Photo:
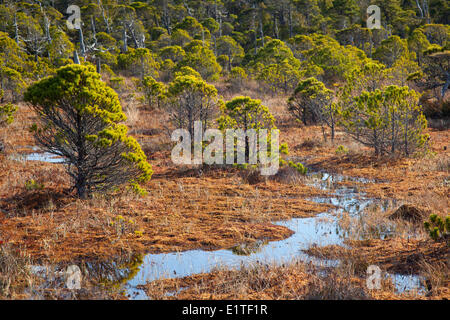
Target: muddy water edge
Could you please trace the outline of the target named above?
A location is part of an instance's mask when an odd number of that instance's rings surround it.
[[[365,210],[376,210],[385,211],[400,205],[394,200],[382,200],[368,197],[358,189],[365,183],[376,183],[376,181],[359,178],[348,177],[319,170],[316,167],[314,172],[309,173],[304,182],[313,187],[330,192],[330,196],[324,197],[315,197],[308,199],[314,202],[331,204],[336,208],[309,218],[295,218],[285,221],[277,221],[273,223],[284,226],[295,232],[289,238],[279,241],[270,242],[263,239],[251,244],[241,244],[229,249],[212,251],[198,250],[157,254],[150,254],[143,256],[135,256],[106,263],[86,263],[81,267],[82,273],[98,284],[97,290],[118,290],[123,292],[128,299],[148,299],[144,291],[139,287],[155,280],[166,278],[179,278],[196,274],[211,272],[215,267],[226,268],[238,268],[243,265],[250,266],[258,263],[277,264],[298,261],[310,263],[322,267],[333,267],[339,264],[339,260],[325,260],[310,256],[304,252],[312,246],[341,245],[345,247],[344,241],[348,235],[345,230],[341,228],[338,222],[340,217],[345,213],[353,217],[359,217],[363,215]],[[45,280],[39,288],[33,290],[29,295],[39,297],[40,289],[51,288],[56,290],[64,286],[63,277],[55,277],[54,274],[63,274],[64,266],[33,266],[33,272]],[[414,275],[386,274],[391,278],[397,294],[414,289],[418,294],[423,294],[422,278]],[[55,162],[59,160],[42,155],[31,154],[24,160],[33,161],[33,160]],[[388,226],[379,231],[379,238],[388,237],[395,231]]]

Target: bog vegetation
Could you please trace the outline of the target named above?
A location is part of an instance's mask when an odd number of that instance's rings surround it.
[[[448,119],[450,115],[449,87],[450,83],[450,2],[442,0],[146,0],[86,0],[2,0],[0,4],[0,127],[9,126],[19,116],[32,118],[31,134],[40,150],[61,158],[71,185],[70,196],[84,204],[97,194],[106,194],[128,188],[144,196],[146,184],[153,176],[152,162],[156,158],[154,149],[141,147],[138,135],[148,128],[136,128],[131,118],[139,119],[142,110],[169,133],[175,129],[185,129],[194,137],[194,123],[201,121],[203,133],[208,129],[260,130],[293,127],[319,126],[324,144],[330,146],[335,160],[353,156],[349,146],[339,145],[341,137],[349,138],[375,162],[387,159],[408,159],[429,154],[430,139],[428,125],[435,119]],[[440,243],[448,239],[450,218],[433,215],[423,224],[431,238]],[[306,175],[309,169],[296,158],[279,157],[280,164],[289,174]],[[367,8],[371,3],[381,8],[381,29],[367,29]],[[278,97],[287,107],[286,118],[279,116],[262,97]],[[47,188],[48,182],[26,177],[25,190],[38,193]],[[80,7],[80,24],[74,29],[66,22],[73,18],[66,12],[70,4]],[[249,180],[260,181],[261,176],[253,176],[258,165],[240,165]],[[111,223],[121,233],[133,224],[120,217]],[[245,137],[245,159],[250,157],[250,139]],[[130,227],[136,238],[145,238],[145,232]],[[288,155],[288,145],[284,142],[278,147],[281,154]],[[10,262],[0,259],[0,272]],[[7,147],[0,139],[0,153]],[[7,257],[5,249],[1,248],[0,257]],[[157,208],[166,215],[167,206]],[[442,190],[448,186],[448,179],[442,183]],[[448,171],[448,162],[440,163]],[[276,153],[267,149],[269,157]],[[289,193],[292,201],[298,197]]]
[[[81,0],[74,3],[80,7],[81,23],[73,30],[66,22],[68,1],[3,1],[0,7],[0,102],[0,125],[11,123],[16,107],[12,104],[23,99],[39,114],[40,122],[32,127],[37,143],[47,151],[63,158],[78,195],[83,198],[96,190],[104,191],[128,182],[134,187],[150,178],[152,171],[138,143],[128,135],[120,102],[114,90],[122,94],[128,77],[132,79],[148,105],[166,112],[168,116],[167,128],[185,128],[193,135],[195,121],[202,121],[204,131],[209,128],[274,128],[275,120],[266,107],[253,97],[237,97],[230,101],[223,101],[212,82],[224,81],[232,93],[251,81],[256,82],[262,91],[287,95],[289,110],[299,125],[319,124],[324,138],[334,140],[336,129],[340,128],[356,141],[373,149],[375,155],[397,154],[407,156],[427,147],[428,137],[425,133],[428,117],[445,117],[449,115],[449,102],[445,98],[449,85],[450,29],[448,25],[449,7],[446,1],[372,1],[382,9],[381,29],[367,29],[364,3],[356,0],[336,1],[251,1],[125,1],[101,0],[94,2]]]

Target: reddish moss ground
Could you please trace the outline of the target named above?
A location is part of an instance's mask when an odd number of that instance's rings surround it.
[[[8,159],[13,153],[29,152],[33,141],[27,130],[35,116],[22,106],[12,127],[0,129],[0,136],[6,141],[7,153],[0,160],[0,240],[18,246],[34,259],[56,262],[83,259],[107,260],[126,252],[166,252],[198,248],[209,249],[228,248],[239,243],[265,239],[276,240],[288,237],[292,232],[285,227],[273,225],[270,221],[300,217],[307,217],[327,210],[327,206],[304,200],[321,192],[297,182],[292,183],[270,180],[249,184],[234,170],[219,170],[201,171],[171,166],[161,128],[157,128],[151,132],[140,130],[159,114],[146,109],[131,130],[146,149],[155,172],[153,179],[145,186],[149,193],[144,199],[125,192],[83,201],[74,198],[68,191],[70,185],[62,165],[36,162],[19,162]],[[309,164],[346,175],[379,179],[386,182],[365,184],[364,191],[380,198],[395,197],[413,205],[448,215],[449,201],[449,174],[448,168],[450,131],[431,131],[431,149],[436,155],[426,158],[397,159],[372,157],[369,150],[358,147],[340,132],[334,145],[322,142],[320,127],[300,128],[287,124],[280,127],[282,142],[288,142],[291,156],[305,158]],[[388,243],[379,243],[378,255],[382,261],[398,255],[397,262],[402,263],[404,247],[393,247],[390,251]],[[42,190],[26,190],[25,184],[30,178],[45,185]],[[348,155],[338,155],[334,152],[340,143],[351,150]],[[302,274],[284,280],[302,283]],[[419,249],[426,257],[429,251],[413,247],[411,252]],[[423,247],[433,247],[428,241]]]
[[[450,130],[440,131],[432,129],[427,130],[430,135],[429,152],[426,156],[405,158],[391,157],[374,157],[370,149],[357,145],[341,132],[338,132],[334,145],[322,141],[319,127],[303,127],[301,128],[290,128],[286,131],[285,140],[290,144],[291,154],[307,159],[308,164],[334,172],[349,176],[376,179],[377,183],[368,183],[363,186],[363,191],[369,195],[379,198],[394,198],[443,215],[449,214],[450,200]],[[350,149],[348,154],[336,154],[337,145],[342,145]]]
[[[274,181],[263,181],[250,185],[243,180],[238,170],[198,170],[176,167],[170,164],[170,151],[160,151],[148,155],[155,171],[153,178],[145,187],[148,191],[147,197],[138,197],[128,192],[103,196],[85,201],[78,200],[69,191],[70,183],[62,165],[32,161],[22,162],[9,159],[16,153],[31,152],[32,138],[27,134],[20,136],[15,133],[7,139],[7,152],[0,160],[0,228],[1,240],[16,245],[36,259],[54,261],[72,261],[76,259],[90,259],[107,260],[125,252],[150,253],[177,251],[200,248],[210,250],[231,247],[243,242],[253,242],[258,239],[277,240],[284,239],[293,233],[285,227],[274,225],[272,221],[300,217],[308,217],[327,210],[329,206],[316,204],[304,199],[312,195],[318,195],[322,192],[303,185],[290,185]],[[6,135],[7,130],[25,130],[34,119],[23,105],[19,111],[16,122],[9,129],[1,128],[0,135]],[[45,187],[41,190],[27,190],[25,184],[32,179]],[[139,140],[146,137],[137,135]]]
[[[270,221],[295,217],[310,216],[327,210],[327,206],[320,206],[300,198],[292,199],[278,194],[279,185],[274,183],[265,184],[259,188],[243,185],[237,186],[232,182],[233,177],[224,177],[208,178],[180,178],[168,180],[162,177],[154,179],[147,187],[150,193],[146,198],[139,198],[132,195],[112,197],[83,201],[62,195],[61,191],[47,189],[40,191],[24,191],[11,197],[4,197],[1,206],[3,212],[0,226],[4,240],[22,247],[35,258],[47,258],[53,261],[63,260],[68,261],[77,258],[101,257],[106,258],[128,251],[157,253],[198,248],[209,249],[227,248],[242,242],[252,242],[258,239],[278,240],[288,237],[292,232],[285,227],[273,225]],[[303,192],[305,196],[314,192],[306,188],[297,188],[297,192]]]
[[[334,245],[321,247],[313,247],[305,251],[311,255],[326,258],[335,259],[339,257],[349,259],[357,259],[364,262],[368,265],[373,264],[384,268],[384,270],[392,273],[411,274],[418,274],[421,268],[421,264],[425,261],[429,264],[436,264],[440,262],[449,263],[449,246],[444,242],[435,242],[431,240],[425,240],[403,239],[396,238],[387,240],[375,239],[360,241],[351,240],[345,241],[351,248],[346,248]]]
[[[216,270],[209,273],[198,274],[182,278],[157,280],[141,287],[151,299],[186,300],[240,300],[244,299],[255,300],[314,300],[319,299],[338,300],[387,300],[448,299],[450,292],[449,288],[442,287],[427,295],[419,295],[413,291],[397,294],[391,281],[387,279],[382,281],[380,290],[371,290],[367,289],[365,278],[354,274],[348,274],[339,270],[331,271],[327,277],[317,277],[317,270],[311,270],[302,263],[292,263],[279,266],[259,265],[233,270]]]

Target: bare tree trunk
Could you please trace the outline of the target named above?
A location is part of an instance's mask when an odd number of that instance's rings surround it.
[[[424,18],[424,14],[419,2],[419,0],[416,0],[416,4],[419,10],[420,14],[420,18]]]
[[[186,10],[188,14],[188,16],[193,16],[193,11],[188,5],[185,0],[184,2],[183,0],[183,4],[186,9]]]
[[[335,134],[335,120],[334,116],[333,111],[334,110],[332,106],[330,106],[330,120],[329,120],[331,131],[331,140],[334,144]]]
[[[79,38],[81,54],[85,59],[86,57],[86,51],[84,42],[84,38],[81,25],[80,24],[79,31]]]
[[[91,18],[91,28],[93,35],[94,43],[94,47],[98,47],[97,46],[96,29],[94,17],[92,15]]]
[[[125,21],[123,24],[123,34],[122,38],[123,42],[123,46],[122,49],[123,53],[126,53],[128,51],[127,42],[127,34],[126,30]]]
[[[98,56],[96,63],[96,69],[97,73],[101,74],[101,60]]]
[[[264,38],[263,23],[263,11],[261,7],[260,11],[259,22],[260,31],[260,35],[262,42],[262,46],[266,45],[265,44]]]
[[[253,7],[252,24],[252,28],[254,31],[254,53],[256,56],[258,47],[257,40],[256,22],[256,5],[257,4],[253,3]]]
[[[80,64],[80,62],[78,54],[76,50],[75,50],[73,54],[74,55],[73,58],[74,64]]]
[[[87,197],[87,191],[86,180],[83,174],[81,173],[80,172],[77,178],[75,186],[77,190],[77,194],[80,199],[86,199]]]
[[[101,2],[101,0],[99,0],[97,1],[99,8],[100,8],[102,13],[102,17],[106,26],[106,30],[109,35],[111,32],[111,28],[107,17],[105,11]]]
[[[214,11],[215,17],[216,23],[218,19],[218,9],[217,0],[215,0]]]
[[[441,92],[442,101],[444,99],[445,95],[446,92],[449,87],[450,83],[450,72],[447,72],[446,75],[446,81],[443,86]]]
[[[135,46],[135,48],[140,48],[140,45],[137,38],[136,38],[134,30],[131,26],[131,25],[132,24],[128,25],[128,28],[130,32],[131,36],[133,40],[133,42]]]
[[[51,43],[52,39],[51,38],[49,27],[50,29],[50,24],[48,19],[46,15],[44,19],[45,20],[44,25],[45,23],[45,30],[46,36],[48,43]]]
[[[274,35],[275,39],[279,39],[278,23],[278,21],[276,16],[275,13],[273,17],[274,21]]]
[[[34,51],[35,62],[38,62],[38,43],[37,36],[35,33],[34,38],[34,39],[35,53]]]
[[[423,0],[423,6],[424,14],[428,25],[431,21],[430,20],[429,9],[428,4],[428,0]]]
[[[289,38],[292,38],[293,36],[292,14],[292,7],[290,1],[289,3],[289,32]]]
[[[170,16],[168,12],[168,9],[167,0],[164,0],[163,3],[163,8],[162,23],[165,27],[169,35],[171,35],[170,20]]]
[[[14,20],[15,34],[15,40],[18,45],[19,45],[19,31],[17,21],[17,15],[15,12],[14,16]]]

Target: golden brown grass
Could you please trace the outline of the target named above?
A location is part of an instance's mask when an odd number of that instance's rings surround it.
[[[27,255],[37,260],[54,262],[81,259],[107,260],[118,255],[127,255],[133,252],[167,252],[200,248],[209,250],[230,247],[243,242],[253,242],[259,239],[277,240],[285,238],[292,233],[287,228],[272,224],[273,220],[312,216],[329,208],[304,199],[325,193],[304,185],[303,180],[288,169],[282,169],[278,175],[269,179],[262,179],[257,174],[229,169],[174,167],[170,160],[170,141],[164,127],[167,117],[162,110],[152,110],[140,104],[138,95],[123,93],[121,99],[128,117],[130,132],[142,145],[155,171],[154,177],[145,187],[149,193],[147,197],[142,198],[126,192],[98,196],[84,201],[74,198],[69,191],[70,182],[61,165],[36,162],[22,162],[9,159],[12,154],[27,152],[34,143],[28,128],[35,120],[35,115],[25,106],[21,105],[15,122],[7,128],[0,128],[0,138],[6,142],[6,155],[0,156],[0,240],[16,248],[21,247]],[[360,146],[338,130],[335,143],[323,140],[319,126],[304,127],[292,120],[286,110],[286,96],[261,95],[253,83],[238,93],[227,93],[226,99],[242,94],[261,99],[277,117],[277,125],[281,130],[281,142],[288,142],[291,156],[307,161],[311,165],[347,175],[377,179],[383,182],[360,185],[368,195],[380,198],[396,198],[405,202],[442,215],[448,214],[450,189],[448,172],[450,131],[429,130],[431,137],[431,153],[424,157],[398,158],[374,158],[369,149]],[[325,297],[334,298],[369,297],[366,291],[362,294],[355,280],[342,270],[330,278],[318,278],[306,273],[304,267],[295,263],[288,266],[247,268],[233,271],[219,270],[209,275],[198,275],[182,281],[196,285],[183,293],[179,297],[212,298],[302,298]],[[406,224],[396,231],[395,239],[381,240],[373,239],[351,249],[361,257],[395,270],[420,265],[419,272],[438,275],[444,274],[442,248],[430,241],[406,239],[410,231],[418,231],[417,227]],[[386,222],[384,214],[375,211],[367,214],[360,225],[347,219],[355,236],[366,230]],[[31,179],[44,185],[43,190],[26,190],[25,185]],[[441,281],[442,276],[436,276],[433,286],[448,287],[448,281]],[[335,154],[338,144],[347,147],[350,151],[345,154]],[[394,298],[391,292],[377,293],[376,298]],[[346,253],[339,248],[332,248],[337,257],[346,257]],[[330,283],[337,283],[338,291],[330,291]],[[434,262],[426,266],[420,264],[429,258]],[[358,270],[356,261],[350,270]],[[161,285],[167,282],[156,282],[150,285]]]
[[[396,295],[392,282],[389,278],[381,280],[381,290],[368,290],[366,283],[365,269],[361,268],[366,263],[347,260],[335,268],[315,266],[296,261],[280,265],[259,263],[249,266],[242,266],[236,269],[224,269],[218,268],[209,273],[198,274],[181,278],[156,280],[139,288],[144,289],[150,299],[166,300],[173,300],[177,299],[186,300],[229,300],[242,299],[259,300],[263,299],[272,300],[332,300],[403,299],[433,299],[446,297],[441,289],[438,295],[418,296],[416,292],[409,291]]]
[[[106,259],[125,252],[165,252],[201,248],[208,249],[227,248],[242,242],[250,242],[260,239],[280,240],[290,235],[291,231],[284,227],[273,225],[271,221],[312,215],[327,210],[327,206],[316,204],[303,199],[312,194],[321,194],[313,189],[302,185],[292,186],[285,192],[285,185],[271,181],[263,182],[256,185],[249,185],[234,171],[228,172],[220,170],[209,172],[190,170],[184,172],[174,169],[155,170],[154,178],[146,187],[149,193],[146,197],[138,197],[131,193],[98,196],[86,201],[76,199],[67,193],[68,183],[60,164],[24,163],[4,159],[0,165],[15,169],[2,171],[0,187],[2,215],[0,227],[5,238],[13,244],[25,246],[30,254],[37,258],[44,258],[56,261],[72,259],[78,257]],[[25,182],[31,178],[44,183],[44,190],[26,190]]]
[[[29,286],[32,281],[33,277],[30,271],[30,258],[23,252],[7,244],[1,244],[0,240],[0,299],[7,299],[5,298],[14,299],[23,297],[23,292],[25,287]]]

